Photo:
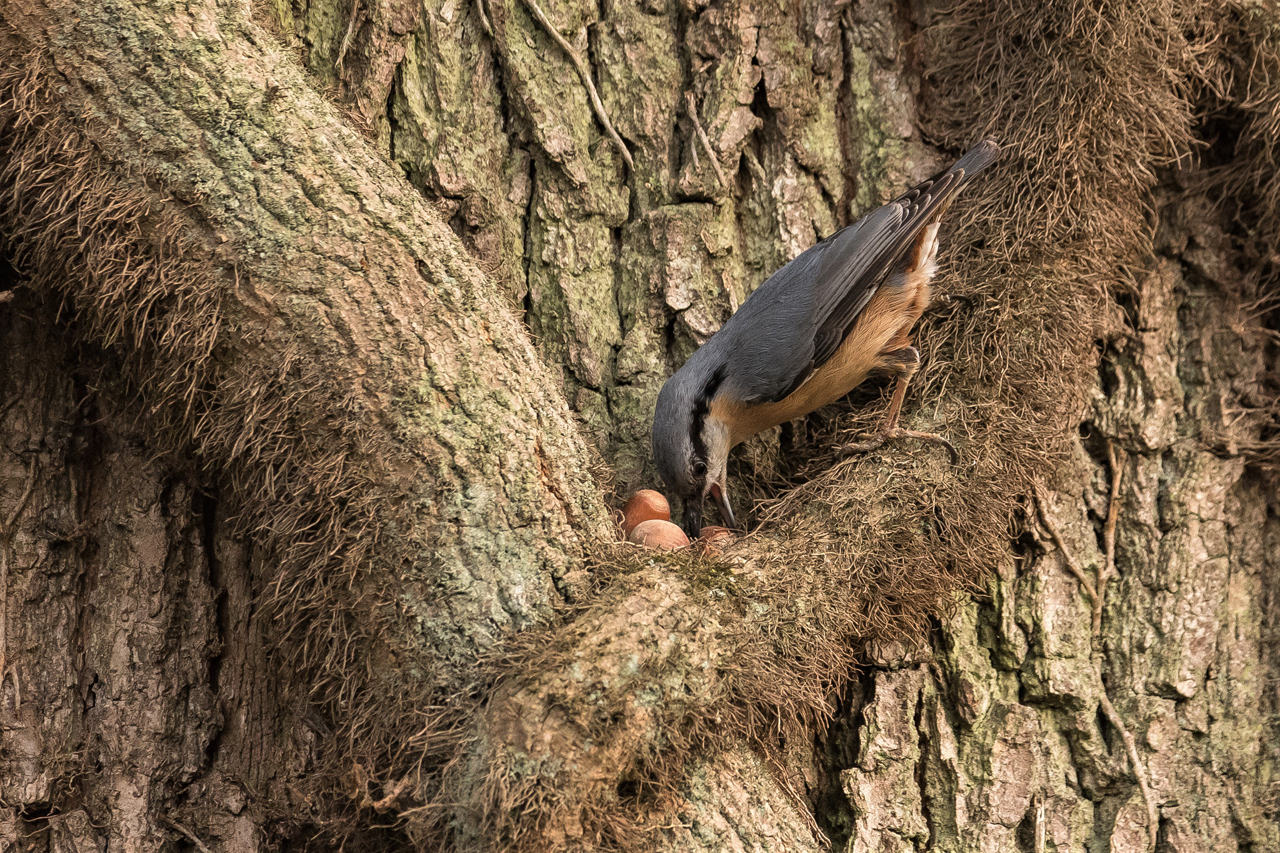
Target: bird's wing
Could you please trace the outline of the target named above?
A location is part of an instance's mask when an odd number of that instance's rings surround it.
[[[946,171],[911,188],[901,196],[826,239],[809,251],[821,250],[820,266],[810,262],[800,274],[808,273],[809,282],[789,281],[784,286],[806,285],[812,289],[808,302],[811,308],[801,335],[812,334],[811,340],[793,341],[792,358],[774,361],[779,370],[756,384],[744,402],[777,402],[788,396],[833,356],[892,267],[908,252],[923,229],[940,216],[966,181],[995,160],[1000,148],[990,140],[977,146]]]
[[[835,241],[825,254],[815,289],[815,314],[816,327],[812,370],[819,368],[834,354],[889,271],[913,246],[923,229],[939,216],[964,181],[965,173],[952,170],[913,188],[880,210],[888,210],[874,231],[863,239]]]

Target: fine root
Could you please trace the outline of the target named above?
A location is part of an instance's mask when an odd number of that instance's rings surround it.
[[[161,815],[160,821],[182,835],[195,846],[200,853],[212,853],[209,847],[191,830],[183,824],[167,816]]]
[[[489,37],[493,38],[495,33],[491,22],[487,13],[486,4],[486,0],[476,0],[476,4],[477,12],[481,22],[482,26]]]
[[[701,143],[709,159],[721,188],[728,188],[728,181],[720,164],[718,157],[706,132],[701,123],[695,101],[692,92],[686,92],[685,97],[687,110],[692,122],[698,139]]]
[[[1080,586],[1092,604],[1096,604],[1099,599],[1098,593],[1093,583],[1082,569],[1076,562],[1071,552],[1066,546],[1055,524],[1045,510],[1045,502],[1038,483],[1035,487],[1035,501],[1038,514],[1041,521],[1046,528],[1063,558],[1066,567],[1077,580]]]
[[[1091,605],[1091,647],[1100,685],[1102,682],[1103,649],[1101,635],[1101,618],[1107,581],[1115,572],[1115,533],[1119,510],[1119,493],[1122,476],[1122,468],[1126,455],[1108,438],[1108,453],[1111,473],[1110,494],[1107,516],[1104,526],[1105,563],[1098,569],[1097,585],[1091,583],[1072,555],[1046,511],[1037,487],[1036,502],[1040,518],[1062,555],[1065,566],[1076,578]],[[1110,723],[1119,732],[1146,807],[1148,824],[1148,853],[1154,853],[1158,837],[1159,815],[1147,778],[1147,774],[1140,760],[1134,737],[1109,698],[1104,685],[1099,692],[1099,706]]]
[[[577,71],[588,92],[589,98],[597,117],[617,148],[630,170],[634,170],[634,163],[631,154],[610,120],[587,67],[578,54],[548,18],[536,0],[524,0],[525,4],[546,31],[566,53]]]
[[[1108,514],[1104,528],[1105,561],[1098,574],[1097,589],[1093,602],[1092,623],[1092,632],[1095,637],[1100,636],[1102,612],[1107,582],[1116,574],[1115,559],[1115,538],[1119,492],[1124,469],[1125,455],[1109,438],[1107,442],[1111,479]]]
[[[335,62],[336,69],[341,72],[343,69],[345,59],[355,34],[360,4],[360,0],[351,0],[351,8],[346,30]]]

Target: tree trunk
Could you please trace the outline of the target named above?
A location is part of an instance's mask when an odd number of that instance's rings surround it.
[[[255,849],[345,843],[352,848],[778,850],[1280,850],[1280,525],[1275,502],[1277,342],[1273,123],[1280,103],[1277,18],[1246,6],[934,5],[872,0],[830,3],[335,2],[102,4],[8,0],[0,5],[0,241],[13,259],[0,319],[0,849]],[[921,325],[925,367],[906,417],[957,439],[960,466],[906,445],[837,465],[828,446],[879,411],[874,393],[747,443],[733,463],[738,500],[759,532],[721,558],[653,556],[613,543],[603,496],[655,485],[646,432],[660,383],[778,266],[989,132],[1006,142],[1006,161],[960,203],[939,290],[960,295]]]

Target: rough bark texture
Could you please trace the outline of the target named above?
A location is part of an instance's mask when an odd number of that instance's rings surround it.
[[[288,797],[287,780],[313,755],[316,736],[305,724],[305,687],[283,678],[265,654],[261,611],[252,608],[248,550],[228,537],[215,500],[189,477],[156,463],[134,416],[88,385],[89,374],[66,344],[52,309],[20,297],[7,307],[1,333],[0,373],[6,390],[3,435],[4,512],[15,521],[3,534],[0,573],[5,590],[3,736],[0,748],[0,799],[5,805],[0,834],[6,849],[100,850],[105,840],[113,849],[160,850],[174,835],[163,819],[190,821],[185,803],[219,803],[198,811],[204,837],[237,850],[253,850],[263,831],[247,802],[262,796]]]
[[[358,791],[363,759],[340,747],[370,716],[390,714],[404,732],[366,744],[384,757],[424,725],[413,714],[448,715],[481,681],[474,662],[504,634],[546,621],[571,592],[586,540],[603,535],[606,520],[584,447],[522,330],[423,199],[374,156],[239,7],[15,5],[5,7],[5,200],[8,240],[34,291],[65,302],[86,339],[100,345],[129,382],[79,378],[110,387],[122,404],[137,394],[152,447],[193,455],[234,520],[194,539],[171,497],[167,469],[139,470],[135,509],[121,508],[143,542],[113,533],[139,552],[138,569],[153,601],[108,596],[104,615],[160,620],[151,647],[134,648],[109,625],[81,624],[99,584],[90,582],[68,618],[88,633],[76,642],[110,651],[108,672],[83,659],[65,671],[87,689],[99,677],[110,695],[131,697],[129,657],[172,657],[211,672],[214,608],[185,633],[184,609],[219,597],[255,611],[227,614],[229,631],[270,618],[277,666],[311,673],[289,689],[322,700],[318,754],[344,752],[331,773],[351,772]],[[28,626],[17,667],[41,658],[43,582],[47,544],[40,525],[65,489],[49,472],[76,479],[55,447],[41,463],[41,437],[57,416],[15,424],[16,468],[45,471],[24,501],[18,474],[5,511],[26,526],[9,534],[8,610]],[[138,802],[106,824],[108,837],[161,846],[170,832],[160,820],[177,779],[169,772],[130,793]],[[31,773],[69,787],[98,764],[68,716],[66,726],[32,743]],[[177,764],[189,777],[198,765],[143,746],[152,727],[182,727],[181,714],[157,711],[146,735],[107,753],[128,766]],[[219,709],[231,727],[259,725],[248,702],[274,683],[270,670],[242,685],[230,677]],[[168,560],[210,581],[189,598],[164,566]],[[27,690],[24,714],[54,713],[64,699]],[[257,776],[252,754],[270,755],[270,744],[245,743],[238,779]],[[35,411],[62,411],[69,401],[52,389]],[[140,669],[172,693],[188,692],[173,677]],[[56,353],[45,371],[64,387],[70,382]],[[262,649],[240,649],[232,663],[253,668]],[[243,557],[231,536],[248,529],[253,548]],[[193,663],[167,643],[207,648]],[[236,578],[246,559],[255,567],[252,584]],[[15,379],[5,403],[27,402]],[[245,738],[281,730],[274,718]],[[284,757],[267,772],[288,777]],[[217,548],[231,555],[223,578]]]
[[[1222,407],[1223,394],[1255,387],[1269,357],[1241,312],[1231,244],[1200,203],[1164,209],[1160,257],[1136,294],[1135,332],[1111,348],[1095,391],[1093,414],[1071,460],[1056,473],[1045,512],[1076,562],[1091,580],[1106,563],[1105,536],[1112,477],[1121,476],[1115,536],[1116,576],[1107,587],[1099,637],[1093,637],[1091,606],[1048,531],[1035,524],[990,580],[985,593],[963,603],[924,647],[901,659],[881,660],[861,681],[849,722],[827,739],[829,765],[841,768],[827,821],[852,850],[1148,850],[1147,808],[1127,761],[1120,734],[1099,707],[1105,691],[1132,737],[1159,816],[1158,851],[1254,851],[1280,848],[1276,809],[1277,532],[1273,486],[1236,455],[1217,452],[1197,439],[1239,415]],[[1117,472],[1109,462],[1104,436],[1118,436],[1128,451]]]
[[[1116,35],[1135,20],[1158,31],[1169,10],[1132,4],[1076,17],[1056,31],[1020,7],[993,16],[991,68],[1036,68],[1021,90],[929,80],[962,62],[937,47],[967,25],[961,11],[890,2],[541,2],[541,9],[586,65],[635,166],[626,167],[567,56],[523,0],[274,0],[255,14],[301,57],[308,78],[238,4],[5,3],[4,206],[0,238],[19,258],[18,297],[0,305],[0,849],[254,849],[306,843],[321,828],[377,850],[401,844],[695,850],[1148,850],[1148,785],[1160,851],[1280,849],[1280,522],[1261,456],[1276,366],[1275,331],[1242,235],[1252,220],[1167,191],[1155,201],[1150,170],[1178,146],[1160,122],[1192,124],[1176,85],[1152,97],[1120,78],[1164,68],[1175,48],[1140,49]],[[950,128],[981,112],[1031,137],[1065,133],[1107,168],[1016,172],[1055,187],[1083,185],[1107,205],[1077,204],[1065,189],[1021,265],[1057,264],[1062,288],[1087,271],[1116,289],[1095,325],[1109,328],[1085,423],[1053,423],[1072,449],[1045,488],[1047,530],[1029,497],[1018,529],[959,544],[907,504],[913,492],[966,493],[962,474],[904,452],[855,470],[840,499],[871,508],[855,530],[820,491],[808,515],[829,521],[822,549],[766,538],[731,569],[658,561],[612,576],[586,555],[608,533],[568,408],[614,469],[618,491],[651,484],[647,423],[660,383],[775,267],[946,159],[919,127],[955,145],[1003,127]],[[931,541],[944,559],[987,561],[994,573],[917,647],[874,645],[859,674],[828,648],[864,639],[831,605],[840,582],[891,586],[899,566],[787,575],[786,559],[840,556],[841,539],[900,533],[902,563],[923,563]],[[1055,322],[1049,306],[1020,326],[938,321],[923,380],[933,402],[908,416],[974,432],[972,388],[1006,382],[1013,352]],[[767,434],[741,450],[735,480],[766,496],[809,448],[800,429]],[[1029,310],[1018,267],[996,288],[955,281],[980,316]],[[1123,262],[1113,253],[1080,259],[1106,205],[1129,214]],[[1107,563],[1107,518],[1115,517],[1114,567],[1098,622],[1068,563],[1092,580]],[[1075,102],[1119,110],[1136,100],[1152,121],[1129,128],[1096,117],[1064,132]],[[1035,96],[1065,78],[1073,88],[1061,111],[1035,112]],[[512,634],[533,629],[510,663],[477,668],[477,654],[509,654]],[[1232,109],[1265,127],[1266,101],[1250,91]],[[1091,357],[1072,349],[1020,367],[1047,369]],[[1028,396],[1028,416],[1071,403]],[[888,625],[894,603],[856,601]],[[316,90],[343,104],[363,142]],[[1145,204],[1160,225],[1154,239],[1139,226]],[[50,214],[60,181],[76,189]],[[1116,719],[1134,739],[1136,774]],[[1203,24],[1188,10],[1171,33]]]
[[[660,383],[766,275],[860,211],[935,167],[940,159],[921,144],[913,119],[913,71],[905,72],[893,42],[911,31],[886,4],[856,10],[816,2],[794,9],[767,4],[546,4],[546,14],[593,69],[605,108],[635,158],[630,173],[594,118],[586,91],[566,56],[534,19],[523,0],[482,3],[431,2],[402,13],[355,4],[295,3],[283,11],[285,32],[295,35],[309,69],[354,102],[388,105],[365,115],[392,158],[421,189],[452,213],[451,223],[482,263],[527,308],[527,321],[547,362],[563,366],[565,393],[627,489],[649,476],[647,424]],[[394,74],[374,72],[401,52],[406,56]],[[489,39],[480,23],[484,8],[495,34]],[[704,131],[714,153],[705,150],[694,122]],[[712,156],[730,184],[719,184]],[[685,93],[692,94],[697,116],[689,112]],[[383,88],[367,94],[375,75]],[[342,67],[334,63],[345,42]]]

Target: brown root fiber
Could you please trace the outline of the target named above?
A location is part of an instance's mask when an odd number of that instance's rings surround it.
[[[1245,271],[1239,296],[1255,331],[1280,346],[1280,203],[1280,8],[1274,3],[1228,3],[1219,22],[1221,43],[1216,73],[1203,81],[1203,97],[1211,106],[1207,121],[1231,146],[1221,143],[1205,155],[1206,168],[1201,178],[1190,183],[1190,191],[1204,193],[1240,224],[1246,257],[1252,260],[1253,268]],[[1243,402],[1247,418],[1262,426],[1258,440],[1242,443],[1238,450],[1274,478],[1280,477],[1280,375],[1272,374],[1266,387]]]
[[[1208,185],[1196,188],[1210,190],[1244,226],[1249,242],[1246,248],[1274,283],[1280,263],[1275,251],[1280,242],[1280,12],[1274,4],[1232,3],[1225,8],[1220,25],[1223,43],[1216,75],[1203,79],[1204,94],[1222,113],[1214,118],[1232,118],[1239,128],[1232,149],[1225,153],[1225,162],[1209,162]]]

